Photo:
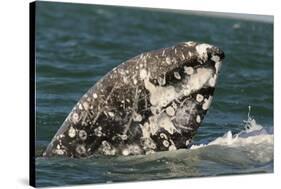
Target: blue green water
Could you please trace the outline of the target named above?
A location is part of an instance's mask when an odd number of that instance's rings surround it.
[[[235,143],[225,132],[237,133],[241,132],[244,128],[243,120],[247,120],[248,104],[252,107],[251,114],[259,125],[268,130],[272,130],[273,126],[273,24],[264,22],[252,21],[169,12],[163,10],[117,7],[41,2],[37,2],[36,23],[36,152],[36,182],[38,186],[51,186],[145,180],[158,179],[237,174],[244,173],[265,173],[273,171],[273,138],[270,134],[253,137],[248,136],[239,138]],[[79,98],[104,75],[114,67],[126,60],[145,51],[171,46],[177,43],[190,40],[209,43],[217,46],[224,50],[226,56],[218,82],[213,103],[194,140],[195,145],[206,144],[215,140],[223,140],[202,148],[172,152],[163,152],[145,156],[117,157],[100,157],[88,159],[46,158],[39,157]]]

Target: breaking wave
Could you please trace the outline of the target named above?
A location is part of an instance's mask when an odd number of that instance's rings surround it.
[[[229,148],[235,149],[239,149],[239,151],[244,152],[251,160],[255,161],[264,162],[268,162],[273,161],[273,145],[274,141],[273,132],[273,128],[271,127],[265,128],[261,125],[257,123],[255,119],[250,115],[251,110],[251,106],[249,106],[248,120],[244,120],[244,130],[243,130],[236,134],[234,134],[230,131],[226,132],[223,136],[219,137],[208,143],[204,144],[192,145],[189,150],[194,150],[204,148],[208,149],[213,147],[213,146]]]

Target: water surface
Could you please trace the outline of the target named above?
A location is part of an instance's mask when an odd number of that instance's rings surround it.
[[[273,23],[209,16],[205,16],[171,12],[161,10],[103,6],[41,2],[37,2],[36,23],[36,152],[36,178],[38,186],[54,186],[76,184],[150,180],[172,178],[224,175],[246,173],[267,173],[273,171],[273,75]],[[143,52],[171,46],[177,43],[190,40],[209,43],[217,46],[224,50],[226,56],[217,85],[213,103],[194,140],[195,148],[188,150],[183,149],[175,152],[162,152],[146,156],[116,157],[97,157],[89,159],[43,158],[40,155],[80,97],[104,75],[114,67],[126,60]],[[257,123],[250,122],[252,126],[258,130],[260,125],[267,131],[254,134],[239,135],[235,140],[234,135],[244,130],[243,120],[247,120],[248,104],[252,107],[251,114]],[[213,141],[213,145],[198,147],[203,144],[207,144]]]

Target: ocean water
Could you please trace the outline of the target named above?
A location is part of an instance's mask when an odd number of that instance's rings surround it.
[[[36,24],[36,186],[51,186],[148,180],[241,174],[258,173],[273,173],[273,23],[261,21],[252,21],[245,19],[227,18],[181,12],[168,12],[163,10],[72,4],[41,2],[37,2]],[[54,158],[42,158],[42,153],[72,108],[84,93],[109,71],[124,61],[145,51],[171,46],[177,43],[190,40],[209,43],[217,46],[224,50],[226,56],[218,81],[213,102],[205,118],[194,139],[192,149],[185,149],[169,152],[164,152],[146,155],[123,157],[98,157],[86,159]]]

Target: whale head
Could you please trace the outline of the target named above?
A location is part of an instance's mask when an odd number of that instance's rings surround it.
[[[187,42],[183,42],[172,47],[146,52],[126,61],[115,68],[98,81],[78,102],[71,111],[47,148],[43,155],[47,156],[60,155],[74,157],[86,157],[98,153],[106,155],[130,155],[151,153],[157,151],[162,151],[173,150],[186,147],[190,142],[196,131],[202,122],[209,108],[212,101],[219,72],[224,56],[223,51],[216,47],[205,43]]]
[[[174,139],[172,143],[175,147],[180,148],[189,144],[191,139],[200,125],[210,106],[212,101],[217,80],[221,65],[224,58],[224,54],[222,50],[209,44],[192,42],[183,42],[171,48],[163,49],[143,55],[145,58],[145,62],[150,62],[151,66],[145,66],[140,71],[140,77],[144,82],[144,87],[148,92],[151,105],[150,109],[152,114],[147,123],[142,126],[143,132],[154,140],[158,140],[156,133],[160,130],[165,131],[165,135],[171,135]],[[158,61],[153,62],[154,58]],[[151,129],[156,127],[156,130]]]

